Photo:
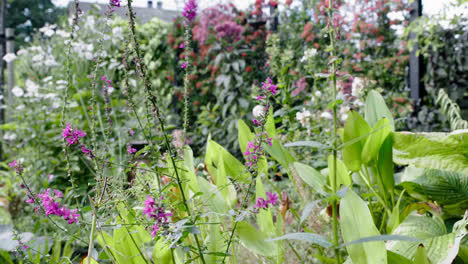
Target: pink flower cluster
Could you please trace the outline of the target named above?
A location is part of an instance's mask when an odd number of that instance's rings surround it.
[[[278,93],[277,86],[274,84],[272,84],[272,80],[268,77],[266,82],[262,82],[262,94],[258,95],[256,98],[256,100],[266,99],[268,92],[272,92],[271,93],[273,96],[277,94]]]
[[[245,152],[243,154],[245,157],[246,161],[245,165],[248,167],[252,167],[256,165],[258,161],[259,157],[263,156],[263,150],[259,142],[256,142],[255,139],[253,140],[248,142],[247,148]],[[271,146],[272,146],[272,138],[268,138],[268,136],[266,132],[265,132],[259,135],[261,140],[262,135],[263,136],[264,136],[267,143]]]
[[[67,128],[63,129],[62,136],[68,143],[68,146],[74,145],[78,145],[81,150],[84,154],[90,156],[88,157],[93,158],[94,156],[93,152],[91,150],[87,149],[85,145],[81,144],[80,145],[79,139],[84,137],[85,135],[86,137],[86,133],[82,131],[77,129],[73,129],[69,123],[66,123],[66,127]]]
[[[120,0],[110,0],[109,2],[111,6],[120,7]]]
[[[128,145],[127,152],[130,154],[136,153],[137,151],[134,147],[133,149],[131,145]]]
[[[155,221],[155,222],[152,228],[152,236],[155,237],[158,231],[163,227],[168,224],[168,219],[172,216],[172,212],[166,212],[166,209],[162,206],[158,204],[156,204],[155,200],[150,196],[148,194],[146,201],[144,202],[145,206],[143,213],[145,215],[149,218]],[[161,195],[160,199],[162,200],[163,198]]]
[[[229,43],[239,41],[241,38],[244,31],[244,27],[240,25],[233,21],[225,21],[220,24],[216,25],[214,29],[216,33],[216,37],[219,39],[223,39]]]
[[[16,159],[14,160],[10,163],[8,163],[8,164],[10,168],[15,168],[17,174],[20,175],[22,174],[23,170],[23,165],[18,163],[17,163]]]
[[[77,219],[80,215],[76,213],[78,209],[71,210],[61,205],[57,200],[63,197],[62,192],[57,190],[53,190],[53,194],[50,193],[51,189],[50,188],[42,193],[38,193],[37,197],[40,201],[46,215],[53,215],[62,216],[64,220],[66,220],[69,224],[76,223]],[[26,202],[31,204],[35,202],[35,198],[30,196],[29,197]],[[36,206],[36,212],[38,209]]]
[[[195,0],[188,0],[184,8],[183,15],[188,21],[192,21],[195,19],[196,15],[197,5]]]
[[[71,125],[68,123],[66,123],[66,127],[63,131],[62,135],[64,139],[68,142],[68,146],[75,145],[73,144],[79,143],[79,138],[85,137],[86,133],[80,130],[74,129],[72,129]]]
[[[232,7],[228,5],[218,4],[218,5],[204,9],[201,14],[199,21],[199,25],[194,28],[194,39],[200,42],[200,44],[205,45],[209,35],[212,30],[226,22],[233,22],[236,15],[235,14]],[[221,32],[221,27],[219,29]],[[225,31],[224,28],[222,31]]]
[[[263,198],[257,198],[256,203],[254,206],[255,209],[266,209],[270,206],[269,205],[273,206],[274,205],[279,204],[278,197],[279,196],[275,193],[266,192],[267,196],[268,196],[266,200]]]

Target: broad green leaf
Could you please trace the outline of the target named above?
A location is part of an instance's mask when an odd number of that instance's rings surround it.
[[[344,243],[340,246],[342,247],[354,244],[366,243],[370,242],[379,241],[405,241],[418,242],[421,240],[411,237],[407,236],[395,235],[375,235],[377,236],[372,236],[360,238],[359,239]]]
[[[446,264],[451,263],[458,253],[461,239],[466,235],[466,220],[464,219],[455,224],[453,233],[446,233],[446,228],[444,223],[438,216],[430,217],[422,215],[411,214],[395,229],[394,234],[409,236],[420,239],[423,239],[422,242],[391,241],[387,243],[387,249],[397,253],[412,260],[418,248],[419,244],[423,244],[426,250],[431,264]]]
[[[169,247],[169,242],[166,242],[166,244],[164,244],[164,239],[160,239],[155,245],[153,248],[152,255],[152,259],[154,263],[161,263],[174,264],[172,260],[172,253],[170,248]]]
[[[269,114],[267,118],[267,120],[265,124],[265,128],[268,135],[268,137],[274,138],[276,135],[276,131],[274,118],[272,112],[273,108],[270,108]]]
[[[228,176],[237,181],[247,183],[250,178],[250,174],[247,171],[245,166],[231,154],[219,144],[212,140],[208,140],[206,153],[205,158],[205,163],[207,163],[207,159],[211,164],[207,164],[207,168],[212,176],[216,176],[216,171],[215,167],[218,168],[223,167],[227,177]]]
[[[369,125],[374,126],[381,119],[385,117],[389,120],[391,128],[391,132],[395,130],[393,117],[390,111],[387,107],[383,98],[378,92],[373,90],[369,92],[366,100],[365,109],[364,107],[365,114],[365,118]]]
[[[257,222],[259,226],[261,232],[265,233],[263,234],[271,235],[275,234],[275,230],[270,207],[267,209],[260,209],[257,215]],[[265,199],[266,201],[266,193],[260,176],[257,176],[256,181],[256,199],[261,198]]]
[[[392,159],[393,147],[392,148],[393,143],[391,135],[387,135],[386,139],[381,146],[378,156],[377,168],[380,176],[381,181],[385,190],[386,191],[393,196],[394,188],[395,184],[394,171],[394,164]]]
[[[206,247],[207,245],[208,252],[212,252],[213,254],[206,255],[206,259],[208,263],[215,263],[220,260],[219,256],[224,256],[224,252],[226,251],[226,244],[224,239],[222,235],[223,230],[221,229],[221,225],[216,223],[220,222],[220,217],[214,215],[209,216],[209,220],[212,224],[207,225],[207,234],[205,241]],[[222,253],[221,255],[214,253]]]
[[[80,262],[83,264],[88,264],[88,257],[86,257]],[[91,264],[99,264],[95,259],[91,258],[89,262]]]
[[[387,258],[388,264],[412,264],[414,263],[410,260],[398,254],[391,251],[387,251]]]
[[[251,131],[247,124],[242,120],[240,119],[238,119],[238,135],[240,150],[241,150],[243,154],[246,150],[248,142],[252,140],[256,136]]]
[[[384,118],[378,121],[373,127],[372,131],[376,131],[369,136],[366,141],[362,151],[361,158],[363,163],[368,164],[373,160],[377,160],[378,156],[381,146],[384,142],[390,132],[390,128],[388,119]]]
[[[356,194],[352,190],[348,190],[345,196],[341,201],[340,206],[341,229],[344,241],[345,242],[350,242],[362,238],[381,235],[380,234],[374,223],[370,212],[365,202]],[[387,255],[384,242],[382,241],[376,241],[360,244],[353,244],[346,246],[349,255],[353,263],[366,264],[373,264],[378,263],[387,264]]]
[[[423,244],[420,244],[417,249],[413,260],[414,260],[413,264],[430,264],[429,258],[428,258],[426,249],[425,248]]]
[[[291,167],[302,180],[311,187],[314,191],[319,193],[321,194],[325,194],[324,186],[326,185],[326,177],[322,174],[310,166],[299,162],[294,162]]]
[[[295,161],[294,157],[290,154],[288,150],[283,147],[276,139],[272,139],[272,146],[267,145],[269,144],[264,144],[264,148],[268,154],[282,165],[283,167],[288,168]]]
[[[468,175],[468,131],[464,130],[448,134],[446,133],[417,133],[403,132],[393,133],[393,149],[394,147],[393,158],[394,162],[403,165],[413,165],[417,167],[432,169],[436,169],[461,173]]]
[[[349,174],[345,165],[340,159],[336,158],[336,182],[335,184],[334,173],[334,168],[333,164],[334,160],[333,155],[329,155],[328,158],[328,162],[329,180],[331,187],[332,185],[332,190],[336,191],[339,187],[342,184],[348,186],[351,184],[351,178]]]
[[[325,237],[321,235],[317,234],[309,233],[289,233],[277,238],[269,239],[267,241],[288,240],[297,240],[305,242],[307,242],[318,245],[325,248],[329,248],[332,247],[332,243]]]
[[[193,158],[193,151],[188,145],[184,147],[184,160],[183,162],[185,166],[185,169],[181,171],[183,175],[185,180],[188,181],[188,185],[189,185],[191,190],[195,193],[199,192],[199,190],[195,172],[194,167],[195,169]]]
[[[360,114],[355,111],[350,111],[346,120],[344,128],[343,137],[343,142],[345,143],[349,142],[354,139],[358,138],[369,133],[370,131],[370,127],[366,121],[362,118]],[[348,169],[354,172],[360,170],[362,162],[361,157],[362,150],[364,147],[366,140],[366,136],[360,140],[348,146],[343,149],[343,160],[346,165]]]
[[[121,263],[132,263],[136,264],[145,262],[145,256],[142,255],[143,251],[142,249],[145,242],[149,242],[151,238],[147,231],[141,226],[131,225],[133,226],[123,226],[120,228],[114,230],[112,243],[114,247],[115,251],[113,254]],[[119,219],[115,224],[122,224],[123,222]],[[143,238],[147,238],[149,235],[149,239],[140,239]],[[134,222],[125,222],[127,224]]]
[[[238,223],[237,228],[237,232],[241,241],[245,248],[254,253],[264,256],[277,256],[277,243],[270,241],[265,241],[269,238],[265,234],[259,231],[252,226],[248,223],[244,221]]]
[[[210,209],[211,210],[218,213],[226,213],[230,210],[224,198],[215,185],[213,185],[210,183],[205,179],[201,177],[197,177],[200,190],[202,193],[201,197],[202,197],[203,204],[207,205]]]

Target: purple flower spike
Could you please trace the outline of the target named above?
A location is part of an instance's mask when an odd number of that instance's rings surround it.
[[[266,192],[267,196],[268,196],[267,201],[268,204],[274,205],[279,204],[278,198],[279,198],[277,194],[275,193]]]
[[[183,15],[188,21],[193,21],[195,18],[196,17],[197,5],[195,0],[188,0],[184,8]]]

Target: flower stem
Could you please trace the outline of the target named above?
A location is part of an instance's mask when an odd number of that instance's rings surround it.
[[[330,75],[330,79],[332,83],[333,100],[336,100],[337,92],[337,85],[336,78],[337,64],[335,56],[335,30],[333,24],[333,1],[329,1],[328,14],[328,22],[330,42],[330,52],[332,63]],[[337,116],[337,108],[336,104],[333,104],[333,148],[332,152],[333,156],[333,160],[332,164],[333,176],[332,174],[334,184],[333,188],[334,188],[333,192],[336,193],[338,188],[337,184],[337,139],[337,123],[338,125]],[[336,198],[332,202],[333,231],[333,242],[336,248],[334,249],[336,261],[339,264],[341,263],[341,258],[340,253],[338,248],[339,244],[338,227],[338,204]]]

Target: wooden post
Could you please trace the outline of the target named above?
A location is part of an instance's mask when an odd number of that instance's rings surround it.
[[[423,61],[422,56],[417,56],[418,45],[417,43],[413,46],[413,50],[410,52],[409,73],[409,80],[410,92],[411,98],[415,106],[416,112],[421,100],[425,94],[425,89],[424,89],[422,80],[423,76]],[[410,22],[412,22],[422,15],[422,0],[414,0],[411,7],[410,16]],[[416,33],[412,32],[410,34],[410,40],[414,40],[416,37]]]
[[[7,63],[7,83],[8,91],[7,89],[8,99],[8,105],[12,105],[13,96],[12,95],[12,90],[15,82],[14,69],[14,60],[13,60]],[[15,53],[14,46],[14,29],[12,28],[6,28],[6,54],[13,54]]]

